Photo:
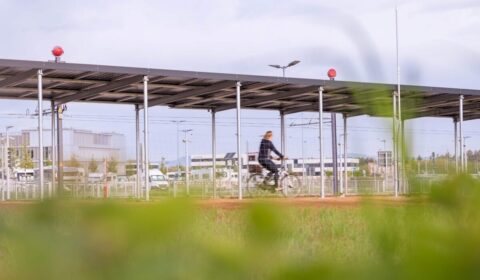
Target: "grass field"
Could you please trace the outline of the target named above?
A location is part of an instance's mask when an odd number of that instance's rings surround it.
[[[0,279],[373,279],[480,279],[480,184],[466,177],[458,177],[435,186],[432,194],[426,199],[407,200],[403,203],[368,201],[340,206],[311,207],[314,205],[255,201],[230,207],[213,203],[182,200],[161,200],[153,203],[48,201],[43,203],[24,205],[5,205],[0,208]]]

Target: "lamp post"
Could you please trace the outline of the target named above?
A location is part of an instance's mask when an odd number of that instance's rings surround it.
[[[184,120],[176,120],[174,121],[170,121],[176,124],[176,138],[177,138],[176,142],[177,142],[176,146],[176,150],[177,158],[176,156],[177,166],[177,171],[176,178],[177,180],[180,173],[179,153],[179,142],[180,144],[179,137],[179,127],[180,123],[182,123],[186,121]]]
[[[185,133],[185,137],[183,141],[185,144],[185,175],[186,189],[187,197],[189,194],[189,163],[188,156],[189,158],[188,151],[188,142],[189,144],[188,136],[188,132],[190,132],[193,130],[191,129],[186,129],[181,131]]]
[[[284,66],[273,64],[268,65],[268,66],[279,69],[282,69],[282,75],[283,73],[282,77],[285,78],[285,69],[296,65],[301,62],[299,60],[295,60],[293,61],[288,64]]]

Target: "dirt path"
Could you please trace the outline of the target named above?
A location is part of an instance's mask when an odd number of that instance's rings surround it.
[[[257,202],[264,202],[283,206],[304,207],[355,207],[360,205],[365,202],[380,206],[385,205],[403,205],[422,202],[425,199],[417,198],[411,198],[401,197],[397,198],[384,196],[366,197],[355,197],[328,197],[322,199],[318,197],[290,198],[261,198],[249,199],[249,198],[241,200],[235,199],[200,199],[194,200],[199,206],[209,208],[235,209],[247,206]],[[38,202],[35,201],[13,201],[11,202],[0,202],[0,209],[20,209]],[[69,201],[73,204],[94,204],[102,201],[101,200],[79,201]],[[125,204],[131,206],[137,205],[148,206],[150,202],[140,202],[124,201]],[[161,200],[158,200],[150,203],[161,203]]]

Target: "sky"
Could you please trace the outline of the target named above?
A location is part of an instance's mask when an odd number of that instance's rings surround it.
[[[355,1],[287,0],[133,1],[120,0],[74,1],[18,1],[0,0],[0,17],[1,31],[0,58],[46,61],[52,59],[50,52],[53,46],[60,45],[66,50],[63,59],[68,62],[216,72],[268,75],[281,75],[278,69],[269,68],[267,64],[286,64],[293,60],[301,60],[300,64],[287,70],[287,76],[309,78],[325,78],[329,68],[336,68],[337,80],[392,83],[396,83],[395,6],[399,8],[399,37],[401,80],[402,84],[480,89],[480,39],[477,34],[480,29],[480,2],[468,0],[383,1],[375,0]],[[201,110],[189,111],[154,106],[150,111],[150,152],[152,160],[159,160],[162,156],[171,161],[177,157],[177,128],[173,121],[184,120],[179,130],[191,129],[189,151],[194,154],[207,154],[211,152],[210,113]],[[63,126],[126,134],[128,158],[134,158],[134,110],[132,106],[71,103]],[[454,153],[453,124],[451,119],[423,118],[406,122],[406,133],[412,155],[426,156],[432,153]],[[372,156],[386,143],[387,150],[391,148],[390,119],[363,117],[348,118],[348,153]],[[317,120],[318,114],[306,113],[287,116],[287,155],[293,157],[312,157],[318,156],[318,128],[314,126],[289,126]],[[262,134],[269,129],[279,136],[279,112],[242,110],[242,149],[255,152]],[[0,100],[0,128],[13,124],[16,130],[36,128],[36,120],[26,116],[28,112],[35,112],[36,103]],[[217,149],[219,153],[235,151],[235,111],[218,113]],[[467,121],[464,126],[467,149],[480,149],[479,121]],[[330,125],[325,124],[326,144],[330,143]],[[343,133],[342,121],[339,117],[338,135]],[[181,143],[179,154],[183,156],[185,147]],[[280,147],[278,136],[274,141]],[[331,153],[328,144],[325,152]],[[50,123],[46,117],[45,127]]]

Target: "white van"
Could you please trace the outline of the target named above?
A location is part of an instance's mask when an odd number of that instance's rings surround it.
[[[149,184],[151,189],[157,188],[161,189],[165,189],[168,188],[169,182],[167,176],[164,175],[161,171],[157,170],[150,170],[149,173]]]

